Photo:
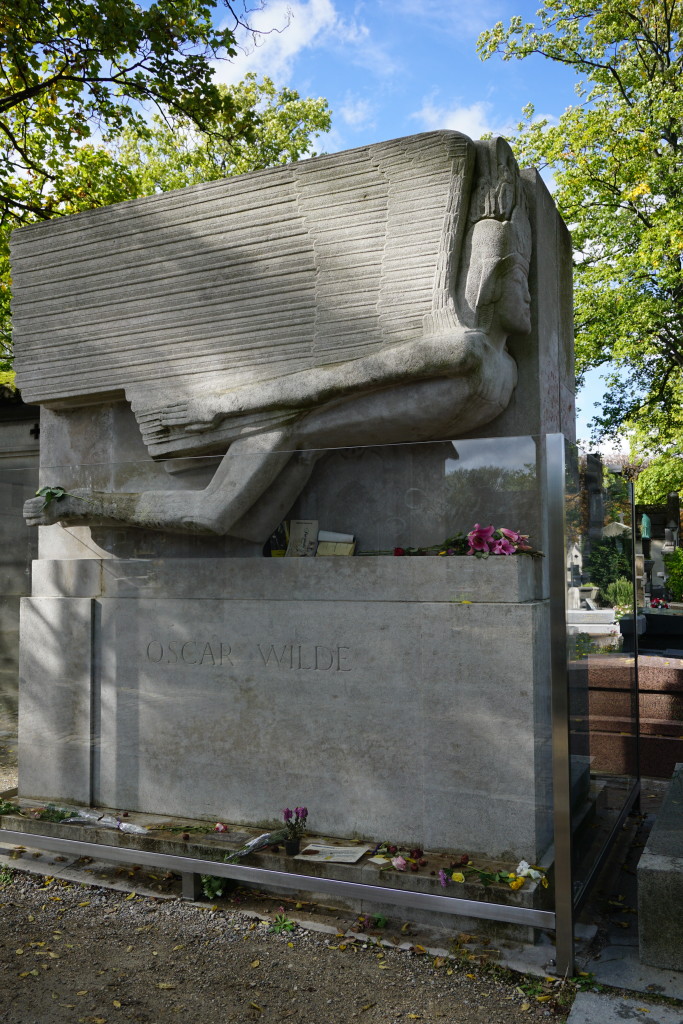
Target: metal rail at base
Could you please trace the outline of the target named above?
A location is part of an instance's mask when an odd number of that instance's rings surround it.
[[[304,890],[385,903],[392,903],[403,908],[425,909],[437,912],[553,930],[555,926],[555,912],[522,907],[514,907],[444,896],[316,877],[241,865],[107,846],[100,844],[0,829],[0,843],[29,846],[55,852],[66,852],[117,863],[149,865],[187,875],[206,874],[228,878],[256,886],[265,885],[287,889]]]

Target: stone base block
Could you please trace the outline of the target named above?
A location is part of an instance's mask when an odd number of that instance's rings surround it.
[[[536,567],[530,558],[390,558],[344,559],[255,559],[138,561],[41,564],[35,576],[43,595],[26,599],[20,731],[20,794],[25,797],[87,803],[130,810],[270,826],[286,806],[307,805],[316,832],[537,862],[551,842],[549,619],[547,602],[536,598]]]

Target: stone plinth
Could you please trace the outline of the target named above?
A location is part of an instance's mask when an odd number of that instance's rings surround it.
[[[683,762],[676,766],[670,786],[638,865],[638,910],[640,958],[643,962],[662,968],[683,971]]]
[[[508,558],[200,559],[42,561],[36,568],[33,596],[23,606],[22,715],[20,725],[20,796],[255,824],[271,822],[287,804],[307,804],[318,833],[418,844],[423,847],[538,860],[551,842],[549,616],[536,559],[520,556]]]

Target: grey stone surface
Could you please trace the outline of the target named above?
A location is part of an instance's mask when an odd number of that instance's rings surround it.
[[[22,795],[28,798],[57,798],[87,804],[91,801],[91,745],[95,743],[91,680],[92,670],[93,602],[87,598],[65,600],[46,598],[23,598],[21,613],[20,706],[19,729],[19,769]]]
[[[639,946],[641,959],[646,963],[660,967],[683,971],[683,764],[678,764],[637,869],[638,879]]]
[[[293,799],[316,809],[315,829],[539,860],[550,842],[549,641],[547,566],[540,560],[451,558],[260,559],[262,543],[284,517],[318,518],[321,528],[354,533],[361,552],[434,544],[479,522],[519,529],[547,551],[543,498],[544,448],[533,434],[571,428],[570,262],[567,236],[540,178],[519,174],[505,142],[473,143],[454,132],[437,132],[89,213],[18,233],[14,243],[18,365],[24,392],[43,404],[41,484],[65,487],[76,498],[30,505],[30,521],[45,523],[25,637],[26,710],[19,789],[26,794],[244,821],[272,820]],[[55,742],[29,755],[51,723],[56,722]]]
[[[683,1007],[676,1007],[648,1002],[642,999],[634,999],[608,995],[603,993],[580,992],[577,995],[568,1019],[568,1024],[623,1024],[623,1022],[641,1022],[649,1024],[683,1024]]]
[[[152,477],[137,486],[97,491],[83,478],[61,502],[44,505],[38,498],[26,506],[30,524],[113,522],[158,530],[232,536],[264,542],[313,473],[320,449],[346,445],[389,444],[462,436],[495,419],[507,407],[517,380],[517,366],[507,349],[507,340],[528,335],[533,327],[528,281],[533,238],[526,197],[537,203],[536,232],[551,252],[536,262],[538,281],[561,311],[562,244],[554,208],[535,180],[523,183],[508,145],[501,139],[475,143],[455,132],[435,132],[115,207],[72,218],[68,227],[52,225],[19,233],[14,243],[15,341],[20,382],[29,397],[57,408],[128,397],[151,455],[220,454],[223,460],[208,486],[155,489]],[[531,381],[543,430],[562,426],[560,354],[566,348],[542,301],[536,303],[537,328],[549,339]],[[205,308],[206,246],[219,245],[220,305],[211,305],[210,329],[197,307]],[[192,343],[194,372],[186,372],[187,316],[200,325]],[[183,322],[182,374],[173,339],[174,321]],[[113,292],[118,296],[102,336],[102,305]],[[254,306],[244,296],[243,273],[262,298]],[[284,231],[286,253],[279,250],[270,232],[275,223]],[[54,329],[48,335],[41,328],[47,315]],[[145,281],[132,271],[143,260]]]
[[[537,860],[551,841],[548,667],[544,637],[548,630],[547,603],[540,601],[459,603],[451,566],[461,565],[467,575],[481,569],[482,590],[498,582],[501,594],[515,571],[522,576],[534,565],[525,559],[398,559],[346,559],[337,583],[318,569],[321,561],[300,559],[222,563],[256,570],[223,576],[221,598],[207,566],[194,574],[191,561],[130,582],[125,562],[120,582],[102,572],[92,654],[70,647],[82,676],[93,673],[92,716],[73,717],[67,740],[75,750],[93,749],[92,800],[103,805],[180,815],[207,816],[238,822],[269,821],[294,800],[315,809],[315,829],[330,835],[388,836],[428,848],[456,849]],[[40,758],[31,768],[29,789],[20,773],[20,792],[74,799],[70,773],[63,784],[52,757],[39,785]],[[37,643],[28,684],[35,693],[59,665],[59,652],[50,650],[41,662]],[[84,598],[34,598],[35,615],[59,607],[65,619],[91,603]],[[80,577],[56,562],[53,591]],[[89,562],[81,579],[92,593],[98,584]],[[434,573],[430,588],[426,576],[430,562]],[[186,598],[191,578],[196,597]]]
[[[326,559],[261,559],[257,561],[196,559],[119,559],[115,560],[75,559],[38,560],[33,569],[33,594],[40,597],[150,597],[218,599],[226,601],[266,599],[270,601],[317,600],[323,592],[327,601],[343,600],[456,603],[462,602],[520,604],[543,598],[538,560],[530,557],[455,558],[386,556],[336,559],[333,565]]]
[[[661,995],[683,1000],[683,972],[645,964],[639,958],[637,945],[627,946],[609,945],[603,948],[598,958],[593,959],[589,958],[583,965],[584,970],[594,974],[598,983],[635,992]]]

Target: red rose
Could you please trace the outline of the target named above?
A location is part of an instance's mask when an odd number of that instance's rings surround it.
[[[394,556],[401,556],[405,555],[405,551],[403,548],[399,547],[395,547],[393,552]]]

